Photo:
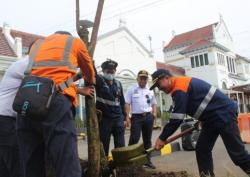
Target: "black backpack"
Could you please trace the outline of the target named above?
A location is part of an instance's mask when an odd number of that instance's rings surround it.
[[[45,116],[46,116],[48,112],[53,98],[56,92],[55,91],[55,86],[53,80],[47,78],[35,76],[25,76],[19,88],[13,103],[13,109],[20,115],[24,117],[28,117],[34,120],[40,120]]]

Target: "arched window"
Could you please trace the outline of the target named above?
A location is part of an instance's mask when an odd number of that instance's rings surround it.
[[[122,76],[134,78],[136,78],[136,74],[130,70],[128,69],[124,69],[122,70],[118,73],[117,74],[117,75]]]
[[[222,89],[226,89],[224,90],[228,89],[226,83],[224,82],[222,82]]]

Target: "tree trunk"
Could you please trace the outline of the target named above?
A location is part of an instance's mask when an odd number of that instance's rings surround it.
[[[87,176],[90,177],[97,177],[101,176],[100,173],[101,150],[99,130],[99,125],[96,113],[96,106],[94,98],[86,97],[85,98],[86,111],[87,119],[87,129],[88,151],[88,165]],[[90,45],[89,46],[87,33],[85,33],[87,35],[81,35],[79,23],[79,18],[80,14],[79,9],[79,0],[76,0],[76,26],[78,34],[88,47],[90,56],[93,58],[99,27],[103,8],[104,2],[104,0],[99,0],[95,18],[93,30],[91,38]],[[84,31],[86,32],[87,29],[83,29],[83,33]]]
[[[100,142],[99,127],[98,120],[96,114],[96,105],[94,99],[89,97],[86,97],[85,100],[86,107],[87,121],[87,130],[88,150],[88,165],[87,176],[90,177],[99,177],[100,175]]]

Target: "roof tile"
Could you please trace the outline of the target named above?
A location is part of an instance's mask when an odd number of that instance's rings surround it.
[[[185,69],[181,68],[183,67],[174,66],[176,65],[167,64],[160,62],[156,62],[156,68],[159,69],[165,69],[169,70],[171,74],[176,75],[185,75]]]
[[[20,31],[15,30],[11,30],[10,35],[14,38],[18,37],[22,39],[22,46],[25,47],[29,47],[35,40],[39,39],[43,39],[44,37],[42,36],[33,34]],[[6,56],[17,57],[15,53],[11,47],[10,46],[5,36],[2,32],[2,27],[0,27],[0,55]]]
[[[184,33],[177,35],[166,45],[164,49],[170,49],[183,47],[185,46],[192,45],[194,42],[199,41],[203,39],[210,40],[208,39],[213,39],[213,25],[217,25],[219,23],[213,23],[213,24],[203,27],[197,29]]]

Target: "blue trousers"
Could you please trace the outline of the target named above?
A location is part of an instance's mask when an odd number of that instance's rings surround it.
[[[103,117],[100,123],[100,138],[103,144],[106,156],[108,156],[109,150],[110,141],[111,135],[113,135],[114,141],[114,147],[116,148],[125,146],[125,141],[124,134],[125,132],[123,118],[121,115],[121,118],[113,119]]]
[[[153,127],[153,117],[151,113],[147,113],[146,115],[138,114],[132,114],[131,121],[130,137],[129,141],[129,145],[132,145],[138,143],[140,139],[141,133],[142,135],[145,150],[146,149],[148,149],[152,147],[152,142],[151,142]]]
[[[199,170],[200,176],[214,176],[213,167],[212,150],[217,139],[220,134],[223,141],[227,151],[234,164],[238,166],[244,170],[248,174],[250,174],[250,156],[246,150],[240,136],[240,134],[237,122],[237,111],[228,113],[228,118],[232,120],[227,123],[219,125],[216,122],[212,124],[203,126],[196,146],[196,156]]]
[[[33,121],[28,117],[23,117],[19,116],[17,120],[17,129],[18,141],[20,149],[22,163],[24,175],[26,177],[45,177],[45,155],[48,155],[51,162],[55,169],[56,177],[81,177],[81,171],[77,148],[77,138],[72,105],[71,101],[67,97],[62,95],[63,94],[58,93],[55,97],[52,104],[48,114],[43,121]]]
[[[21,177],[20,161],[19,157],[19,153],[17,141],[16,132],[16,119],[15,117],[1,116],[0,114],[0,177]]]

